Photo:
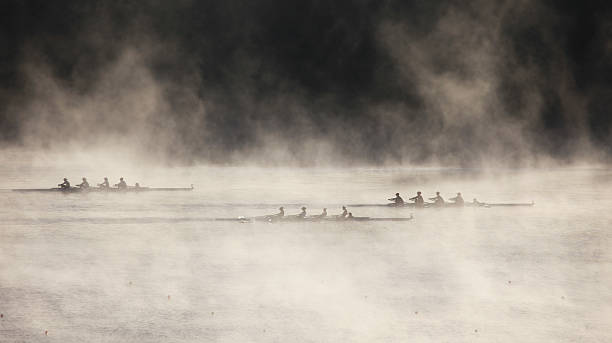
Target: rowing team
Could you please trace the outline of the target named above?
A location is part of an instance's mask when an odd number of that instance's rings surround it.
[[[58,184],[58,187],[62,189],[70,189],[71,185],[67,178],[63,178],[63,183]],[[127,183],[124,181],[123,177],[121,177],[118,184],[113,185],[119,189],[127,189],[128,187]],[[81,183],[76,186],[82,189],[89,189],[90,185],[84,176]],[[107,189],[111,188],[107,177],[104,177],[104,181],[97,186],[100,188]],[[140,188],[139,183],[135,183],[135,188]]]
[[[306,212],[306,207],[302,207],[300,213],[298,214],[285,217],[284,207],[279,207],[279,213],[271,215],[264,216],[264,218],[270,220],[290,217],[298,219],[302,219],[306,218],[307,213]],[[336,216],[336,217],[341,219],[343,218],[350,219],[354,218],[351,212],[348,212],[346,207],[342,205],[342,213]],[[321,219],[327,217],[327,208],[323,208],[322,214],[311,216],[308,218],[317,218]]]
[[[408,199],[414,202],[415,207],[424,207],[425,203],[420,191],[418,191],[416,196]],[[440,192],[436,192],[436,196],[428,199],[433,201],[433,206],[440,207],[444,207],[445,203],[444,199],[441,197]],[[464,200],[460,192],[454,197],[449,199],[453,205],[458,206],[464,206]],[[399,193],[396,193],[394,198],[387,199],[395,204],[395,205],[400,206],[404,205],[404,201],[401,197]]]

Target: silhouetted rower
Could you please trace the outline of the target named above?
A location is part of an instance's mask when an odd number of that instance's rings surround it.
[[[121,176],[120,181],[117,185],[116,183],[115,186],[119,189],[127,189],[127,184]]]
[[[415,207],[422,208],[420,207],[424,207],[424,200],[422,196],[420,191],[418,191],[416,196],[409,199],[409,200],[414,201],[415,205]]]
[[[107,177],[104,177],[104,179],[103,183],[97,185],[101,188],[110,188],[110,185]]]
[[[275,214],[267,215],[263,218],[269,221],[272,221],[279,218],[283,218],[285,214],[284,211],[284,207],[280,207],[279,209],[279,213]]]
[[[306,215],[306,207],[303,207],[301,208],[302,212],[301,212],[297,215],[295,215],[299,218],[304,218]]]
[[[76,185],[82,189],[88,189],[90,186],[85,177],[82,178],[82,183],[81,183],[78,185]]]
[[[395,205],[402,205],[404,204],[404,200],[401,197],[399,193],[396,193],[394,198],[387,199],[390,201],[393,201]]]
[[[341,218],[345,218],[348,214],[348,212],[345,206],[342,206],[342,209],[343,211],[340,216]]]
[[[323,210],[321,214],[319,215],[314,216],[314,217],[319,218],[323,218],[327,216],[327,209],[325,208],[323,208]]]
[[[279,213],[273,216],[280,217],[284,217],[284,207],[280,207],[279,209]]]
[[[451,198],[448,200],[455,202],[453,203],[459,206],[463,206],[464,204],[464,199],[462,197],[461,193],[459,192],[456,197]]]
[[[444,203],[444,199],[440,196],[440,192],[436,192],[436,196],[428,199],[434,201],[434,205],[437,206],[443,206],[445,202]]]
[[[63,183],[57,185],[62,189],[70,189],[70,184],[67,178],[63,178]]]

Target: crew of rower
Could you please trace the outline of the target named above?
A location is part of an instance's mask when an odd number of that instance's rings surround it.
[[[117,189],[124,190],[128,188],[128,186],[123,177],[121,177],[118,183],[114,185]],[[60,189],[70,189],[71,187],[70,183],[67,178],[63,178],[63,183],[57,185]],[[110,184],[107,177],[104,177],[104,181],[97,186],[102,189],[111,189]],[[90,185],[84,176],[81,183],[76,186],[80,189],[89,189]],[[136,183],[134,188],[140,188],[139,183]]]
[[[419,190],[415,196],[408,199],[413,202],[416,208],[420,208],[425,206],[424,198]],[[445,207],[445,201],[440,194],[440,192],[436,192],[436,195],[428,199],[434,202],[431,204],[435,207]],[[456,196],[448,199],[452,202],[451,204],[455,206],[464,206],[464,201],[460,192]],[[387,199],[393,202],[393,205],[398,206],[404,205],[404,201],[401,197],[399,193],[396,193],[394,198]]]
[[[322,214],[311,216],[307,216],[307,207],[301,207],[301,212],[298,214],[290,216],[288,217],[293,217],[298,219],[313,218],[321,219],[328,216],[327,208],[323,208]],[[264,218],[270,221],[272,221],[276,219],[285,218],[285,214],[284,207],[279,207],[279,213],[271,215],[265,216]],[[352,213],[348,212],[347,208],[344,206],[342,206],[342,213],[336,216],[337,218],[342,219],[350,219],[354,218]]]

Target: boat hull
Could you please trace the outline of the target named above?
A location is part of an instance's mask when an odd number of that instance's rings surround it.
[[[227,221],[250,222],[286,223],[293,223],[298,222],[311,223],[315,222],[319,223],[326,222],[351,222],[374,221],[409,221],[413,219],[413,217],[386,218],[360,217],[350,217],[352,218],[338,216],[320,217],[304,217],[304,218],[292,216],[281,217],[273,216],[268,216],[264,217],[256,217],[250,218],[246,217],[230,218],[216,218],[215,221]]]
[[[163,188],[141,187],[130,187],[126,189],[112,188],[81,188],[74,187],[65,189],[60,188],[38,189],[12,189],[12,191],[17,192],[22,192],[26,193],[37,192],[62,193],[129,193],[152,192],[184,191],[191,191],[195,188],[191,187],[187,188]]]
[[[382,204],[350,204],[346,207],[376,207],[399,208],[397,209],[406,208],[450,208],[473,207],[530,207],[535,205],[535,202],[527,203],[488,203],[478,202],[476,203],[466,203],[462,204],[450,203],[446,203],[442,205],[438,205],[433,203],[426,203],[422,206],[418,207],[414,203],[394,204],[396,203]]]

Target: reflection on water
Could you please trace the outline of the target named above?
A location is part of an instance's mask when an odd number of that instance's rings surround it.
[[[606,170],[468,171],[452,169],[297,169],[217,168],[193,167],[132,171],[123,175],[129,183],[139,182],[147,186],[197,186],[193,192],[130,194],[26,194],[1,191],[0,203],[0,341],[135,341],[139,342],[252,341],[410,341],[559,342],[612,340],[608,327],[612,312],[611,232],[612,174]],[[286,224],[210,222],[204,218],[250,216],[274,213],[277,205],[284,203],[288,214],[298,213],[303,204],[313,215],[326,206],[330,214],[338,214],[343,203],[383,203],[397,191],[405,198],[419,190],[429,197],[439,190],[445,198],[462,191],[466,200],[536,202],[533,208],[394,209],[390,208],[351,208],[355,215],[377,217],[416,216],[412,222],[290,223]],[[28,168],[10,165],[0,169],[0,189],[50,187],[66,176],[73,180],[86,176],[92,181],[112,174],[95,169],[58,167]]]

